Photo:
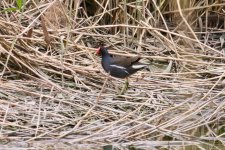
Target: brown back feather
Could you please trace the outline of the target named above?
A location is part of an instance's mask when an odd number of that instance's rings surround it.
[[[133,64],[137,62],[141,59],[140,56],[131,57],[117,56],[113,56],[113,64],[115,64],[125,67],[131,66]]]

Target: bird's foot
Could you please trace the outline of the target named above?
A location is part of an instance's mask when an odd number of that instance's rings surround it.
[[[129,84],[128,80],[126,78],[125,84],[124,84],[122,89],[119,94],[120,95],[125,95],[123,94],[127,91]]]

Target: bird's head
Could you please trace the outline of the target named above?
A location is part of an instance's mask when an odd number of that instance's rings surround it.
[[[97,55],[103,55],[108,54],[108,51],[106,47],[101,46],[101,47],[98,48],[96,52]]]

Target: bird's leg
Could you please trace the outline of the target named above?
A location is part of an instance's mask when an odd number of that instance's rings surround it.
[[[124,84],[122,89],[119,94],[122,95],[127,91],[129,85],[128,78],[125,79],[125,84]]]

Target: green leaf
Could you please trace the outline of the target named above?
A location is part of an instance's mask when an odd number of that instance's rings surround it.
[[[18,9],[21,10],[23,5],[23,0],[18,0],[16,1]]]
[[[1,11],[0,12],[6,12],[15,11],[19,9],[17,8],[9,8],[5,9]]]
[[[103,150],[113,150],[113,146],[111,145],[105,145],[104,147],[103,145]]]

